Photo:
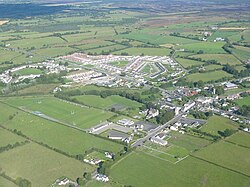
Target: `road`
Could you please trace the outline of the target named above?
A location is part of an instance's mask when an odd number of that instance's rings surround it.
[[[184,113],[180,113],[180,114],[176,116],[172,119],[163,125],[159,126],[151,131],[144,137],[140,139],[139,139],[130,146],[135,147],[137,147],[143,145],[145,141],[149,140],[150,138],[154,136],[165,128],[169,127],[172,124],[176,122],[181,118]]]

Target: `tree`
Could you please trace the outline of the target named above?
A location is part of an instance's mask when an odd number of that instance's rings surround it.
[[[215,88],[215,92],[217,95],[221,95],[225,93],[224,88],[221,86],[216,86]]]

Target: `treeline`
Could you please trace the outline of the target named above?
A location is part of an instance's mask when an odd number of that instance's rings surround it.
[[[176,32],[168,34],[171,36],[178,37],[182,38],[195,40],[202,41],[202,40],[203,39],[198,36],[189,35],[187,36],[182,35],[178,32]]]
[[[235,67],[228,64],[224,66],[223,69],[225,71],[228,73],[232,74],[235,78],[239,78],[246,77],[250,76],[250,64],[248,64],[246,65],[246,69],[239,71],[235,69]]]
[[[4,173],[0,173],[0,176],[6,179],[6,180],[10,181],[20,187],[31,187],[31,182],[29,180],[19,177],[16,179],[14,179],[7,175],[3,172]]]
[[[206,113],[199,111],[195,110],[191,110],[193,111],[190,111],[190,113],[194,118],[199,119],[205,119],[206,120],[213,115],[213,112],[212,111],[204,112]]]
[[[0,153],[2,153],[2,152],[10,150],[15,148],[26,144],[30,142],[27,140],[23,142],[17,142],[14,144],[9,144],[5,146],[1,147],[0,148]]]

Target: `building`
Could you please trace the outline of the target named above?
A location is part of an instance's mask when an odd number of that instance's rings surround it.
[[[168,143],[168,142],[158,137],[155,136],[150,139],[151,141],[152,142],[158,144],[162,146],[166,146]]]
[[[238,88],[238,85],[235,84],[230,82],[228,82],[224,84],[224,90],[227,90],[234,89]]]
[[[130,126],[134,125],[134,121],[127,119],[122,119],[118,121],[117,124],[125,126]]]
[[[108,182],[109,180],[109,178],[105,175],[101,174],[97,174],[96,176],[96,180],[99,181],[104,182]]]

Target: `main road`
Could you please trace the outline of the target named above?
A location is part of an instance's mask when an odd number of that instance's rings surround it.
[[[164,129],[168,127],[170,127],[170,125],[176,122],[181,118],[183,114],[186,114],[182,112],[183,113],[181,113],[178,115],[177,115],[172,119],[163,125],[159,126],[156,128],[152,130],[144,137],[140,139],[139,139],[130,146],[133,147],[137,147],[143,145],[145,142],[146,141],[150,139],[150,138],[154,136],[158,133]]]

